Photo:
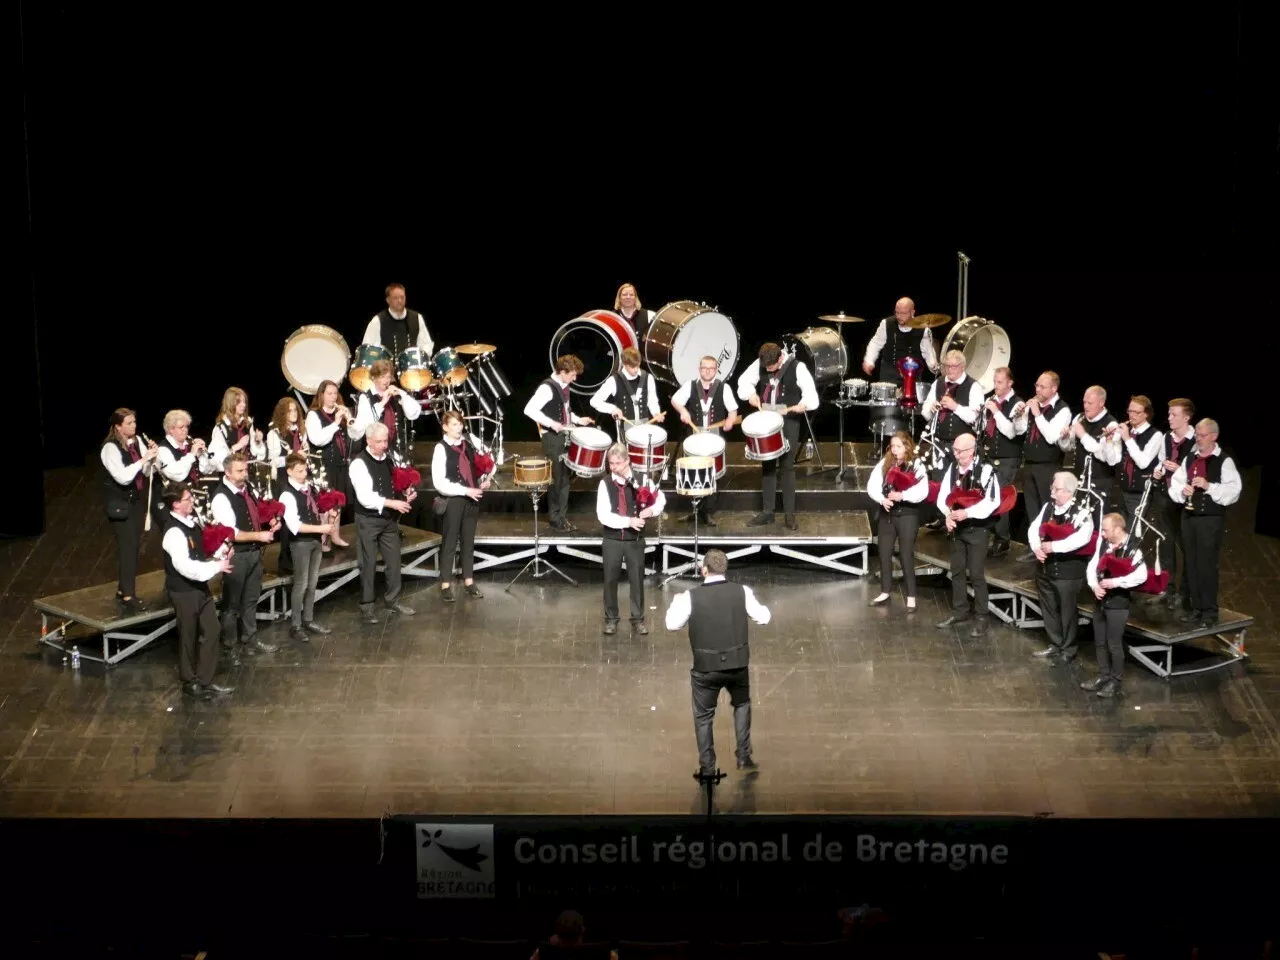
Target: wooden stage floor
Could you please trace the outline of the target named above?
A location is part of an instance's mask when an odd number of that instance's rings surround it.
[[[48,529],[41,538],[0,544],[0,815],[140,817],[375,817],[385,813],[693,813],[704,802],[691,776],[696,760],[689,704],[687,635],[664,630],[662,612],[690,580],[647,580],[649,636],[602,636],[601,572],[591,561],[550,554],[580,585],[525,576],[508,592],[517,564],[486,570],[477,577],[487,596],[443,604],[433,581],[406,580],[406,599],[419,614],[366,627],[357,622],[358,587],[349,583],[319,604],[317,617],[335,631],[306,644],[290,642],[286,624],[263,623],[261,635],[281,648],[219,676],[237,690],[215,703],[195,703],[180,694],[172,633],[109,669],[91,662],[75,673],[40,638],[35,600],[114,580],[114,548],[91,478],[84,470],[58,470],[46,474]],[[1124,699],[1103,702],[1076,687],[1093,672],[1091,637],[1085,636],[1080,666],[1062,671],[1029,657],[1043,637],[997,622],[982,640],[933,627],[946,613],[949,587],[943,575],[922,581],[919,610],[908,614],[897,582],[889,608],[868,608],[879,582],[763,554],[735,560],[730,576],[751,585],[775,614],[771,625],[752,628],[754,738],[761,774],[752,780],[730,775],[716,796],[724,812],[824,813],[1048,814],[1065,817],[1192,817],[1280,815],[1280,656],[1276,652],[1280,543],[1251,533],[1257,474],[1246,475],[1246,500],[1234,509],[1223,559],[1223,605],[1252,615],[1247,659],[1212,673],[1163,680],[1130,660]],[[715,723],[721,766],[732,765],[732,720],[723,706]],[[159,567],[158,536],[147,541],[142,569]],[[801,530],[822,529],[823,516],[807,511]],[[480,537],[499,529],[497,516],[481,518]]]

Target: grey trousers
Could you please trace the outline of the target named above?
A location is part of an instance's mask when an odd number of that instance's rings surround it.
[[[305,623],[311,623],[313,619],[315,594],[323,555],[319,539],[301,539],[293,538],[290,543],[290,551],[293,564],[294,576],[291,594],[291,623],[294,628],[299,628]]]
[[[394,517],[371,517],[356,513],[356,520],[362,608],[371,608],[375,601],[375,579],[378,553],[380,549],[385,567],[386,590],[385,605],[392,606],[397,602],[401,591],[401,533]]]
[[[248,643],[256,639],[257,631],[256,609],[260,598],[263,569],[261,548],[248,548],[248,544],[237,544],[232,557],[232,573],[223,575],[220,612],[221,628],[221,642],[224,647],[233,647],[237,642]]]

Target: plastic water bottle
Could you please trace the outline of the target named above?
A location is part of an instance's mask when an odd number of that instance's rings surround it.
[[[73,646],[71,653],[71,659],[72,669],[78,671],[80,668],[80,654],[77,646]]]

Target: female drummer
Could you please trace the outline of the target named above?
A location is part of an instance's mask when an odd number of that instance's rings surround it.
[[[284,397],[275,405],[266,439],[267,455],[273,471],[277,496],[287,485],[286,458],[291,453],[309,453],[309,448],[306,436],[302,429],[303,425],[299,404],[291,397]]]
[[[321,454],[326,488],[345,494],[349,503],[341,511],[335,510],[327,512],[323,522],[331,523],[341,515],[342,522],[350,522],[353,510],[352,499],[348,491],[347,474],[355,443],[359,436],[350,410],[339,402],[339,387],[334,381],[324,380],[318,387],[305,420],[306,435],[309,445]],[[333,534],[332,541],[337,547],[347,547],[350,543],[340,538],[340,534]]]
[[[249,404],[246,391],[234,386],[225,391],[208,447],[210,461],[217,472],[223,470],[225,458],[229,453],[248,449],[251,459],[265,460],[266,452],[262,431],[254,428],[253,421],[248,412]]]
[[[115,600],[121,614],[126,615],[148,609],[135,593],[138,556],[148,505],[147,500],[151,486],[146,478],[152,474],[158,449],[155,443],[149,443],[144,451],[138,438],[135,411],[125,408],[117,408],[110,417],[108,433],[101,444],[100,459],[103,469],[99,479],[104,493],[105,509],[116,541],[118,564],[118,587]]]
[[[905,584],[907,610],[916,608],[916,589],[914,548],[919,525],[918,504],[928,498],[928,480],[924,464],[917,459],[917,452],[911,435],[905,431],[898,431],[892,435],[885,455],[874,468],[867,484],[867,493],[880,504],[877,532],[877,548],[880,560],[882,592],[871,601],[871,605],[879,605],[889,601],[892,578],[892,561],[895,538],[899,541],[900,562]]]
[[[439,562],[442,594],[445,601],[452,602],[456,599],[451,583],[455,551],[460,547],[464,589],[471,597],[480,598],[484,596],[473,580],[474,537],[480,511],[479,501],[492,482],[490,477],[482,474],[476,463],[476,448],[463,437],[464,419],[457,410],[449,409],[440,416],[444,440],[435,446],[432,462],[432,479],[434,487],[447,504],[443,518],[444,530]]]

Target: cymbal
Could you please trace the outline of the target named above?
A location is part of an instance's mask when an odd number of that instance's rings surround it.
[[[913,329],[919,329],[936,327],[950,322],[952,318],[948,315],[933,313],[935,314],[926,314],[917,316],[907,321],[906,326]]]
[[[466,355],[482,355],[496,351],[497,347],[490,344],[473,343],[458,346],[454,348],[456,353]]]
[[[830,323],[858,323],[865,322],[864,318],[846,315],[842,312],[835,315],[822,315],[817,319]]]

